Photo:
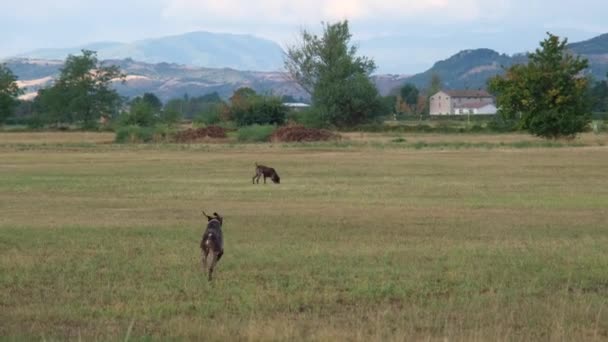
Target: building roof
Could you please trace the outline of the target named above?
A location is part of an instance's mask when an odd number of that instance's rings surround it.
[[[474,98],[487,97],[491,97],[493,96],[486,91],[484,90],[446,90],[445,93],[452,97],[465,97]]]

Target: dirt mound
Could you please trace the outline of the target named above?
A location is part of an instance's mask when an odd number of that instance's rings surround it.
[[[322,141],[332,140],[341,138],[340,136],[327,130],[306,128],[298,125],[299,126],[288,126],[282,127],[278,129],[273,133],[271,137],[271,141],[284,142],[299,142]]]
[[[175,142],[181,143],[185,143],[192,142],[200,140],[207,138],[227,138],[226,129],[218,126],[208,126],[208,127],[192,129],[192,128],[182,131],[177,132],[174,137]]]

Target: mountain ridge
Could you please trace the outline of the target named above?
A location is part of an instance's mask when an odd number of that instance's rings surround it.
[[[291,95],[297,98],[309,98],[307,94],[280,71],[244,71],[233,68],[212,68],[188,65],[184,63],[153,62],[137,61],[133,58],[108,59],[103,62],[116,64],[128,74],[126,85],[115,85],[123,96],[136,96],[146,92],[154,92],[164,100],[187,93],[193,97],[216,91],[227,99],[236,88],[245,86],[254,88],[257,92],[272,93],[279,95]],[[433,66],[425,71],[411,76],[395,74],[378,74],[371,77],[382,95],[394,93],[396,89],[406,83],[411,83],[422,89],[427,87],[433,74],[437,74],[442,80],[444,89],[474,89],[485,88],[487,80],[491,77],[504,73],[505,68],[517,63],[526,63],[527,54],[506,55],[486,48],[462,50],[448,58],[435,62]],[[38,89],[49,85],[58,74],[63,62],[62,60],[53,60],[20,58],[6,60],[9,67],[18,77],[21,86],[27,87],[27,98],[32,98]],[[568,48],[574,53],[588,59],[590,64],[585,73],[597,79],[604,79],[608,70],[608,33],[587,40],[568,44]],[[178,36],[186,40],[200,38],[200,32]],[[102,46],[111,47],[121,43],[111,42],[101,42]],[[248,35],[240,35],[245,39]]]
[[[443,60],[437,61],[430,69],[412,76],[406,81],[415,85],[419,88],[424,88],[429,85],[432,75],[438,75],[446,89],[472,89],[485,88],[488,79],[496,75],[504,74],[505,69],[515,64],[527,63],[527,53],[522,53],[510,55],[500,53],[491,49],[479,48],[463,50]],[[591,76],[596,79],[605,79],[608,72],[608,34],[603,34],[584,41],[567,44],[568,50],[577,55],[587,59],[590,67],[586,70],[586,75]]]
[[[220,68],[227,67],[241,70],[274,71],[279,70],[282,65],[282,49],[278,44],[270,40],[247,34],[215,33],[204,31],[195,31],[187,33],[146,39],[125,43],[108,41],[109,42],[97,42],[66,48],[38,49],[19,54],[11,58],[57,59],[63,60],[70,54],[78,54],[83,49],[96,51],[100,60],[129,58],[148,63],[156,63],[167,62],[213,68]]]

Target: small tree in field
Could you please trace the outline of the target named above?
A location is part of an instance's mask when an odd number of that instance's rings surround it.
[[[103,115],[110,115],[117,112],[120,105],[121,99],[117,92],[111,87],[112,81],[124,79],[125,75],[121,73],[117,66],[104,66],[97,59],[96,52],[82,49],[82,55],[69,55],[66,60],[58,79],[52,87],[39,91],[39,113],[46,122],[67,123],[78,123],[84,128],[94,128],[97,124],[97,120]]]
[[[17,85],[17,78],[5,64],[0,64],[0,126],[4,123],[6,119],[12,115],[18,103],[17,98],[22,92]]]
[[[589,123],[591,118],[589,103],[586,96],[588,80],[580,74],[588,65],[587,60],[576,57],[567,52],[567,39],[562,40],[558,37],[549,33],[549,37],[540,43],[541,47],[529,55],[529,63],[525,65],[515,65],[508,69],[505,76],[498,76],[490,80],[489,87],[497,96],[500,114],[506,119],[518,119],[522,128],[535,135],[547,138],[574,137],[578,133],[584,131]]]
[[[306,31],[302,32],[300,43],[289,47],[285,58],[285,66],[290,76],[304,89],[311,94],[313,105],[323,124],[339,126],[351,126],[371,120],[382,112],[383,103],[374,84],[370,81],[369,76],[376,68],[374,61],[364,56],[357,56],[357,48],[350,44],[351,36],[347,21],[331,24],[323,24],[323,35],[319,36]]]
[[[280,125],[284,123],[287,115],[287,107],[285,107],[279,97],[267,96],[258,95],[253,89],[245,87],[236,90],[230,100],[230,111],[231,116],[239,126],[254,125],[254,124],[263,125],[269,124],[276,125]]]

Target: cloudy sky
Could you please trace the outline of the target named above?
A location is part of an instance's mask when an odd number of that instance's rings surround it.
[[[331,0],[223,0],[219,1],[189,0],[0,0],[0,58],[38,48],[67,47],[98,41],[119,41],[124,42],[200,30],[216,32],[247,33],[274,40],[283,46],[293,42],[300,28],[319,29],[321,21],[350,20],[353,33],[362,51],[376,59],[382,72],[412,73],[465,48],[489,47],[503,53],[513,53],[533,49],[547,31],[569,37],[571,42],[586,39],[608,31],[608,0]],[[396,63],[405,60],[409,63]]]

